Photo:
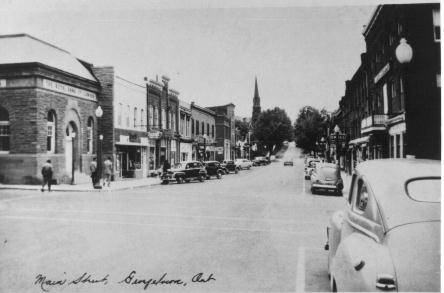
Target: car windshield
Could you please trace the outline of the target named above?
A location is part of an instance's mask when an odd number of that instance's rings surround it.
[[[174,169],[178,169],[182,168],[182,164],[180,163],[176,163],[173,167]]]
[[[431,177],[427,178],[420,178],[414,179],[407,182],[406,189],[408,196],[414,200],[424,202],[432,202],[439,203],[441,200],[441,177]]]
[[[315,164],[319,162],[320,161],[310,161],[309,163],[309,167],[313,168],[317,165]]]
[[[337,169],[334,167],[326,166],[322,166],[321,168],[320,166],[319,175],[320,177],[325,178],[335,179],[338,177],[337,174]]]

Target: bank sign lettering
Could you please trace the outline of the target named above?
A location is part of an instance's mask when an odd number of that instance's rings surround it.
[[[89,100],[94,101],[96,101],[96,94],[85,90],[70,86],[57,82],[46,79],[43,79],[43,88],[49,89],[57,92],[70,95]]]

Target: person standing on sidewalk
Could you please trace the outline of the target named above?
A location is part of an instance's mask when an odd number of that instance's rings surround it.
[[[165,160],[163,164],[163,173],[167,173],[167,172],[171,167],[170,162],[169,164],[168,160]]]
[[[96,158],[93,158],[93,160],[90,165],[91,177],[92,179],[93,189],[96,185],[98,177],[97,170],[97,163]]]
[[[112,164],[111,157],[108,157],[107,160],[104,161],[104,173],[105,177],[103,185],[104,187],[106,183],[109,188],[110,186],[112,171]]]
[[[43,182],[41,190],[43,193],[46,183],[48,186],[48,191],[51,191],[51,184],[53,172],[53,167],[51,163],[51,160],[47,160],[45,164],[42,167],[41,171],[43,178]]]

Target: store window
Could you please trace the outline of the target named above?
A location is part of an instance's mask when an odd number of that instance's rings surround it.
[[[55,113],[52,109],[48,112],[47,119],[47,152],[50,153],[54,153],[55,151],[55,136],[56,122],[56,118]]]
[[[94,121],[92,117],[89,117],[87,127],[87,153],[90,154],[93,152],[93,135]]]
[[[400,134],[396,134],[396,158],[400,158],[401,154],[400,153],[401,149],[399,148],[401,147]]]
[[[434,39],[436,42],[440,42],[440,9],[434,9],[432,13],[433,13],[433,23],[434,35]]]
[[[9,152],[10,148],[10,128],[9,115],[8,111],[4,108],[0,106],[0,152]]]
[[[390,158],[394,158],[395,157],[394,150],[394,137],[392,134],[390,137]]]

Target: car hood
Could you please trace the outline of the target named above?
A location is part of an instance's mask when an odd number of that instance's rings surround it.
[[[413,223],[399,226],[389,231],[387,235],[387,242],[393,262],[396,273],[398,287],[398,291],[424,291],[433,292],[440,291],[440,221],[430,221],[426,222]]]

